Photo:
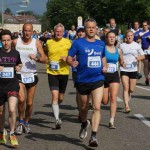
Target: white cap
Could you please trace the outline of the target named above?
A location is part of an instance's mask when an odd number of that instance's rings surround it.
[[[76,30],[77,31],[81,29],[84,29],[84,26],[78,26]]]

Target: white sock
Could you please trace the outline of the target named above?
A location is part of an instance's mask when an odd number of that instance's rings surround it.
[[[114,124],[112,123],[114,123],[114,118],[110,118],[110,123]]]
[[[14,132],[10,132],[10,135],[14,134]]]
[[[54,116],[56,120],[59,119],[59,105],[57,104],[52,104],[52,108],[54,115]]]

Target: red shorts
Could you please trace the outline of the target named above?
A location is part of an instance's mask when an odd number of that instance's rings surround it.
[[[0,107],[2,104],[3,106],[6,101],[7,103],[8,98],[11,97],[17,97],[18,99],[19,93],[18,91],[1,91],[0,94]]]

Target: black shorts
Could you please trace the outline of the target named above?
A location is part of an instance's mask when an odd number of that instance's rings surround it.
[[[13,90],[7,90],[5,89],[0,91],[0,107],[2,104],[3,106],[6,101],[7,103],[8,98],[14,96],[12,97],[17,97],[18,99],[19,93],[19,86],[17,90],[17,88]]]
[[[121,71],[120,74],[122,76],[127,76],[131,79],[137,79],[137,71],[133,72],[131,72]]]
[[[98,88],[103,86],[104,85],[104,81],[101,80],[99,81],[88,83],[76,83],[76,87],[78,91],[81,95],[89,95],[91,92],[92,91]]]
[[[145,56],[147,57],[149,63],[150,61],[150,55]]]
[[[21,74],[16,74],[17,77],[19,82],[25,85],[26,88],[30,88],[36,85],[37,85],[38,81],[39,80],[37,75],[35,73],[34,77],[35,79],[33,83],[23,83],[21,79]]]
[[[74,85],[74,87],[76,87],[76,83],[75,85],[76,81],[76,72],[72,72],[72,77]]]
[[[65,92],[67,85],[68,79],[68,75],[54,75],[48,74],[48,76],[49,86],[51,90],[57,90],[61,93],[65,93]]]
[[[118,71],[117,71],[113,73],[105,73],[104,76],[105,77],[104,84],[104,88],[108,88],[110,83],[120,83],[120,79]]]

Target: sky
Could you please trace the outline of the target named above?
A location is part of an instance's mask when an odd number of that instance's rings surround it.
[[[12,12],[13,14],[17,14],[16,10],[17,11],[22,10],[28,11],[32,11],[36,14],[41,15],[46,11],[46,4],[48,0],[29,0],[30,2],[28,6],[29,7],[21,7],[21,4],[18,3],[20,3],[24,0],[4,0],[0,0],[0,13],[2,10],[2,1],[3,1],[4,5],[4,10],[5,12],[6,8],[9,8]]]

